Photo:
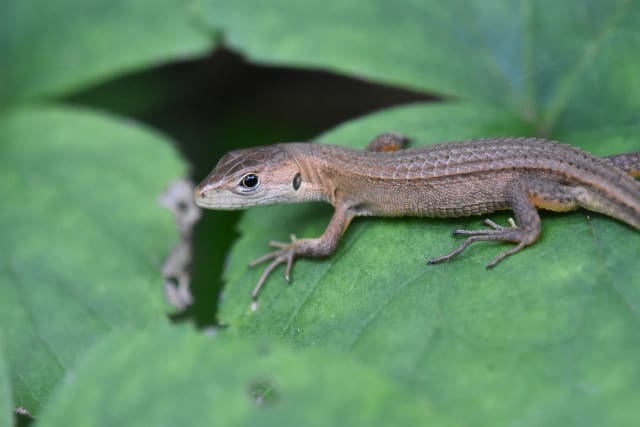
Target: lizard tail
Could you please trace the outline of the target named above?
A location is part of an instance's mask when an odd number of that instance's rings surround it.
[[[604,157],[603,159],[615,167],[634,177],[640,177],[640,152],[636,152],[634,153],[627,153],[608,156]]]
[[[608,164],[618,170],[620,174],[617,178],[611,177],[612,181],[616,183],[616,185],[611,192],[594,192],[590,191],[580,196],[578,199],[579,204],[586,209],[602,213],[608,215],[626,223],[639,230],[640,230],[640,182],[633,179],[632,177],[640,177],[640,152],[635,152],[608,156],[601,158]]]

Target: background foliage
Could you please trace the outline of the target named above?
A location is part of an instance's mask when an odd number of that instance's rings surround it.
[[[281,425],[284,420],[305,424],[387,425],[391,422],[444,425],[638,425],[636,406],[640,393],[640,338],[637,333],[640,308],[640,271],[635,264],[640,242],[636,231],[609,218],[580,212],[564,215],[544,214],[542,241],[488,273],[483,265],[503,247],[479,244],[448,265],[425,266],[424,259],[449,251],[456,243],[449,233],[454,228],[479,226],[477,217],[452,220],[358,220],[351,226],[334,258],[296,263],[293,286],[282,286],[279,273],[270,278],[257,311],[250,311],[249,293],[261,271],[247,269],[246,262],[265,251],[269,240],[321,234],[331,210],[317,205],[261,207],[245,214],[238,225],[239,236],[227,260],[224,291],[217,318],[226,326],[212,337],[166,320],[170,308],[163,300],[160,266],[178,236],[171,215],[157,204],[159,192],[194,165],[196,178],[227,148],[324,130],[319,140],[361,148],[378,133],[393,129],[409,134],[417,145],[478,136],[531,135],[560,139],[599,154],[640,150],[640,3],[630,0],[512,1],[326,2],[227,2],[212,0],[181,2],[63,0],[53,3],[9,1],[0,19],[0,187],[4,200],[0,215],[0,412],[0,424],[10,424],[9,407],[25,407],[43,425],[130,424],[195,424],[210,419],[229,425]],[[246,96],[234,114],[185,111],[180,92],[199,88],[185,85],[185,74],[160,71],[163,64],[202,57],[223,45],[260,64],[318,69],[442,97],[442,103],[422,102],[388,109],[326,129],[326,121],[303,130],[271,119],[268,123],[249,119],[243,112],[255,107],[261,89],[243,79],[243,90],[202,102],[221,105]],[[194,282],[216,281],[201,265],[223,262],[233,216],[212,213],[198,232]],[[337,111],[343,104],[307,88],[305,108],[319,116]],[[223,79],[223,72],[199,74],[199,82]],[[505,223],[508,214],[491,217]],[[415,93],[404,100],[427,98]]]

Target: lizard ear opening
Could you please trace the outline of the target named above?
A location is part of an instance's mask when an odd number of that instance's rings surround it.
[[[293,187],[296,191],[300,188],[301,182],[301,174],[297,172],[293,179]]]

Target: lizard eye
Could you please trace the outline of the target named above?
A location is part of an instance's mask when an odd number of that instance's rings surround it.
[[[259,184],[259,178],[256,174],[250,173],[242,177],[241,181],[240,182],[240,186],[247,190],[252,190],[256,189]]]

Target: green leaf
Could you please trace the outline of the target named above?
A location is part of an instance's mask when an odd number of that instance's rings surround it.
[[[460,242],[449,234],[455,228],[480,228],[478,217],[446,220],[414,219],[359,219],[348,229],[335,255],[326,260],[299,260],[293,270],[293,286],[282,286],[281,269],[269,279],[257,311],[251,311],[249,295],[262,270],[247,270],[247,262],[267,251],[268,240],[287,240],[291,232],[302,238],[319,236],[327,224],[331,209],[308,205],[251,209],[240,225],[241,236],[229,259],[221,319],[240,334],[276,336],[302,347],[319,346],[343,351],[392,376],[401,386],[434,402],[435,407],[455,416],[463,425],[636,425],[634,397],[640,395],[640,340],[636,334],[640,304],[640,274],[634,255],[640,252],[640,240],[635,230],[612,219],[582,211],[563,215],[543,213],[543,235],[539,242],[488,272],[483,266],[506,246],[502,244],[476,244],[451,263],[427,267],[424,260],[447,252]],[[354,3],[331,1],[316,9],[308,2],[234,3],[233,7],[214,0],[199,1],[212,29],[222,30],[228,43],[257,61],[323,68],[456,97],[462,101],[447,106],[412,106],[384,112],[347,124],[322,137],[324,141],[361,148],[378,133],[396,129],[414,138],[416,145],[475,137],[507,135],[552,136],[602,155],[639,149],[637,134],[640,105],[640,30],[640,3],[626,0],[523,1],[412,1]],[[505,225],[508,214],[497,214],[490,217]]]
[[[342,355],[320,350],[293,351],[284,346],[271,343],[234,339],[228,336],[207,337],[182,329],[115,334],[90,352],[67,382],[63,384],[44,410],[38,426],[134,425],[173,426],[177,425],[272,426],[294,425],[315,426],[341,425],[354,426],[427,425],[445,426],[453,424],[433,411],[427,401],[399,389],[383,375],[360,365]]]
[[[293,285],[287,286],[279,268],[267,282],[257,312],[250,309],[250,293],[262,270],[248,268],[246,263],[267,251],[269,240],[286,240],[291,232],[300,237],[318,237],[329,220],[331,209],[313,205],[277,206],[249,210],[240,224],[242,236],[231,253],[221,312],[222,321],[241,334],[274,336],[301,346],[322,346],[346,352],[390,375],[405,388],[432,400],[437,408],[458,417],[462,425],[502,425],[519,420],[528,425],[632,425],[638,420],[633,414],[640,388],[639,376],[640,340],[637,331],[640,306],[640,274],[635,257],[640,251],[640,240],[635,230],[606,217],[581,211],[562,215],[543,213],[543,234],[539,242],[488,271],[484,265],[508,245],[504,244],[477,243],[451,262],[434,266],[425,265],[426,259],[446,253],[461,242],[450,235],[454,228],[481,228],[479,217],[444,220],[358,218],[345,234],[335,255],[326,260],[298,260],[293,269]],[[524,127],[503,112],[461,104],[441,107],[415,106],[392,109],[349,124],[321,137],[323,141],[363,148],[369,138],[384,130],[398,129],[415,138],[417,145],[450,139],[495,135],[522,134]],[[613,138],[601,140],[611,152],[624,151],[635,141]],[[505,225],[509,215],[501,213],[488,216]],[[591,147],[567,135],[567,142]]]
[[[364,2],[267,2],[196,0],[194,15],[181,3],[143,1],[107,3],[64,0],[53,5],[14,1],[0,17],[0,92],[3,114],[0,118],[0,187],[6,204],[0,214],[0,325],[15,404],[38,410],[56,385],[61,386],[41,418],[42,423],[86,425],[96,419],[127,425],[136,420],[176,424],[192,413],[197,420],[219,417],[227,423],[343,423],[388,423],[400,414],[404,423],[446,425],[443,413],[463,425],[636,425],[636,399],[640,393],[639,274],[635,258],[640,249],[637,232],[607,217],[579,212],[564,215],[544,214],[542,240],[489,272],[483,266],[506,245],[478,244],[447,265],[425,266],[424,259],[447,252],[459,242],[449,234],[456,227],[479,227],[478,217],[451,220],[359,218],[349,229],[334,257],[296,262],[293,286],[281,286],[280,270],[269,280],[257,312],[251,312],[249,294],[261,270],[248,271],[245,263],[267,250],[268,240],[320,235],[332,210],[311,205],[256,209],[243,219],[240,238],[229,261],[221,318],[244,337],[271,336],[303,349],[299,352],[250,338],[244,344],[225,337],[219,349],[203,337],[117,333],[120,329],[158,321],[164,312],[158,270],[163,257],[176,235],[170,215],[159,210],[154,200],[170,178],[183,173],[183,167],[164,139],[114,119],[86,112],[42,107],[16,111],[15,104],[46,96],[58,96],[129,71],[204,52],[210,42],[221,38],[256,61],[326,69],[457,98],[458,103],[434,108],[422,105],[387,111],[347,124],[322,139],[361,148],[377,133],[395,129],[413,137],[416,145],[469,137],[505,135],[552,136],[601,154],[636,150],[640,104],[640,2],[628,0],[510,1],[505,0]],[[274,389],[284,405],[255,409],[246,397],[272,399]],[[115,336],[93,350],[75,371],[79,356],[115,330]],[[504,224],[509,215],[491,217]]]
[[[560,127],[591,127],[636,124],[640,105],[640,31],[640,2],[625,0],[572,0],[560,2],[553,0],[477,0],[366,2],[325,1],[320,8],[314,0],[255,2],[251,1],[197,0],[201,13],[212,30],[223,32],[226,43],[257,61],[327,69],[373,79],[378,81],[507,108],[530,121],[538,131],[548,133]]]
[[[204,54],[215,44],[200,31],[193,21],[188,1],[156,0],[122,0],[108,1],[61,0],[54,2],[24,1],[9,1],[0,17],[0,107],[30,98],[65,94],[124,73],[164,63],[170,60],[183,59]]]
[[[270,207],[250,211],[239,226],[242,234],[229,259],[221,319],[241,334],[277,336],[300,346],[322,346],[344,351],[393,376],[396,381],[468,425],[637,425],[633,397],[640,393],[638,321],[640,272],[634,264],[640,245],[636,230],[608,218],[583,212],[544,215],[541,241],[488,272],[483,266],[506,245],[477,244],[451,263],[427,267],[425,259],[448,252],[459,242],[449,235],[452,229],[480,227],[478,218],[447,220],[411,219],[359,219],[348,229],[336,254],[327,260],[299,260],[293,270],[293,286],[281,286],[280,270],[269,279],[257,312],[251,311],[249,293],[262,271],[246,269],[247,262],[267,251],[268,240],[320,236],[332,211],[311,205]],[[325,2],[321,8],[308,2],[234,3],[233,7],[211,0],[199,2],[211,28],[221,29],[230,44],[256,60],[325,68],[472,101],[437,107],[416,106],[387,111],[348,124],[321,138],[325,141],[361,148],[378,133],[394,129],[413,137],[417,145],[472,137],[510,135],[552,136],[602,155],[637,149],[640,57],[640,3],[629,1],[477,1],[366,3]],[[506,213],[491,216],[506,224]]]
[[[185,167],[166,139],[125,121],[86,111],[63,108],[41,107],[15,111],[0,118],[0,192],[6,200],[0,214],[0,254],[0,320],[3,344],[15,393],[15,402],[33,413],[80,354],[111,330],[162,320],[169,306],[164,302],[160,267],[169,249],[177,241],[177,232],[171,213],[161,208],[156,200],[172,178],[177,178],[185,172]]]

